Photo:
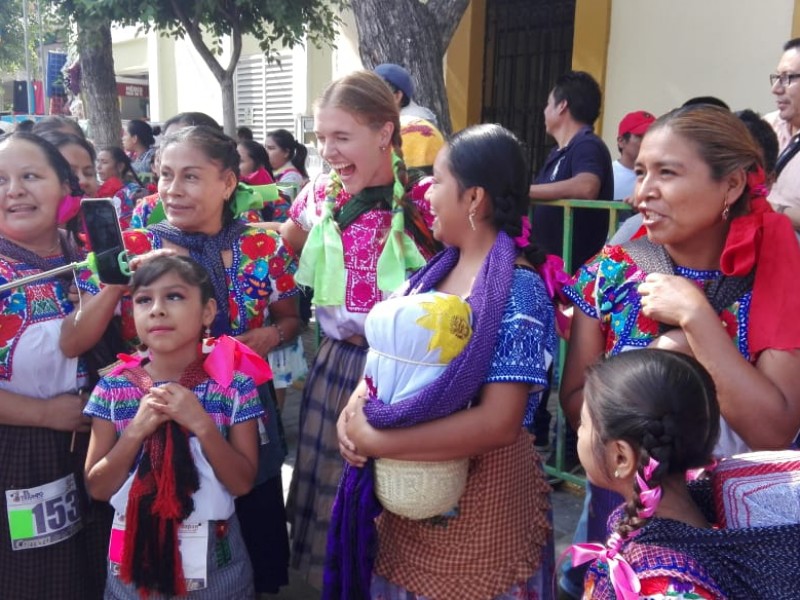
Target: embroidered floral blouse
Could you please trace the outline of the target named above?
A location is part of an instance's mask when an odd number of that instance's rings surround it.
[[[388,297],[379,290],[377,280],[377,267],[378,259],[385,244],[385,237],[390,228],[392,214],[390,210],[376,208],[359,215],[342,233],[342,243],[344,251],[344,264],[346,273],[345,296],[345,305],[340,307],[317,307],[316,315],[326,335],[336,339],[345,339],[353,335],[363,335],[366,315],[376,303]],[[321,176],[303,189],[289,210],[289,218],[307,233],[320,220],[322,207],[326,199],[327,176]],[[409,195],[429,228],[433,219],[428,200],[413,193]],[[352,196],[343,190],[336,199],[334,205],[335,210],[341,209]]]
[[[226,271],[229,293],[229,311],[231,322],[229,335],[236,336],[252,329],[264,326],[269,314],[269,303],[291,297],[299,293],[294,281],[294,273],[297,267],[296,257],[276,233],[249,226],[240,237],[237,244],[232,248],[232,264]],[[159,235],[149,230],[138,229],[124,232],[123,236],[127,250],[136,255],[162,248],[163,242]],[[135,335],[130,298],[126,296],[122,301],[123,335],[128,342],[135,343]],[[89,271],[80,272],[79,288],[94,295],[99,292],[99,279]]]

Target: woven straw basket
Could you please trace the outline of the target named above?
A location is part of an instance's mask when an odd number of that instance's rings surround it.
[[[466,486],[470,459],[434,462],[396,460],[383,458],[375,460],[375,493],[384,508],[400,516],[417,520],[429,518],[445,513],[456,506]]]

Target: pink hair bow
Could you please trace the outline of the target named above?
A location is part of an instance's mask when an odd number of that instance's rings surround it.
[[[522,217],[522,233],[518,236],[513,239],[517,247],[522,248],[527,248],[530,244],[530,240],[531,224],[529,219],[527,215]]]
[[[272,378],[273,374],[269,365],[265,360],[246,345],[231,336],[224,335],[212,341],[205,340],[203,346],[212,346],[203,364],[204,369],[216,382],[225,387],[229,386],[233,379],[234,372],[239,371],[251,377],[257,385],[264,383]]]
[[[641,491],[639,495],[643,508],[639,509],[637,513],[640,518],[649,518],[653,516],[659,504],[662,495],[662,491],[661,487],[657,485],[651,488],[648,483],[652,476],[654,471],[658,468],[659,462],[655,459],[651,457],[648,463],[643,469],[644,479],[637,472],[635,477]]]
[[[572,565],[577,566],[595,560],[600,560],[607,564],[611,583],[617,597],[621,600],[638,600],[641,585],[637,575],[620,551],[623,541],[618,533],[613,533],[605,546],[597,543],[587,543],[573,544],[564,553],[572,553]]]
[[[109,371],[109,375],[113,376],[117,376],[127,369],[135,368],[140,365],[140,364],[145,357],[143,354],[136,354],[132,355],[124,353],[117,354],[118,364]]]
[[[570,283],[570,277],[564,270],[564,266],[563,259],[556,255],[548,254],[544,263],[537,267],[537,271],[541,277],[545,285],[549,297],[564,304],[568,304],[570,300],[563,292],[563,288]]]

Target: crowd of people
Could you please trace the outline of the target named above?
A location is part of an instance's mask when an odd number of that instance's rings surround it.
[[[278,593],[292,568],[330,600],[621,598],[798,598],[800,557],[784,550],[800,540],[797,436],[800,431],[800,325],[785,316],[800,311],[794,280],[800,266],[793,185],[800,126],[800,39],[789,41],[771,83],[779,111],[762,119],[752,111],[732,112],[715,98],[696,98],[660,116],[635,109],[619,122],[617,161],[592,129],[601,109],[601,89],[588,73],[570,71],[556,78],[543,113],[556,146],[532,181],[520,141],[500,124],[473,125],[444,140],[431,112],[415,103],[413,77],[398,64],[352,73],[329,84],[314,106],[314,130],[319,151],[331,170],[309,180],[306,145],[281,128],[259,143],[245,127],[231,139],[208,114],[181,112],[156,131],[139,119],[125,125],[121,146],[94,147],[73,120],[53,117],[0,138],[0,450],[6,462],[1,474],[0,577],[8,598],[253,598]],[[550,490],[539,453],[552,433],[546,404],[550,391],[558,394],[570,429],[563,434],[588,478],[585,510],[568,557],[555,558]],[[133,274],[128,285],[105,284],[83,259],[91,249],[79,202],[91,197],[112,197]],[[607,211],[587,209],[576,213],[570,277],[561,269],[563,210],[546,202],[561,199],[626,199],[637,212],[610,243]],[[286,388],[303,379],[297,453],[287,502],[280,470],[287,453],[280,418]],[[312,303],[321,341],[309,369],[299,337],[304,325],[303,298]],[[745,462],[741,496],[722,485],[738,459]],[[560,335],[569,339],[563,372],[556,374]]]

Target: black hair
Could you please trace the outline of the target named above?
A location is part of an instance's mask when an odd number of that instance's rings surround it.
[[[709,464],[720,433],[720,410],[713,380],[705,368],[694,358],[677,352],[652,349],[642,349],[622,353],[587,369],[584,397],[594,433],[592,444],[595,455],[600,456],[606,443],[617,440],[626,441],[638,455],[638,472],[644,480],[658,486],[668,475],[683,474],[689,469],[702,467]],[[645,524],[646,520],[637,514],[643,507],[639,497],[641,490],[635,482],[633,498],[625,505],[625,514],[616,531],[624,538]],[[643,471],[653,457],[660,464],[648,480]]]
[[[55,145],[43,137],[26,131],[15,131],[1,136],[0,137],[0,142],[19,140],[28,142],[37,146],[43,153],[49,165],[55,172],[58,178],[61,183],[68,183],[72,194],[78,192],[78,188],[77,181],[68,162],[59,151]]]
[[[745,109],[734,113],[745,125],[756,142],[758,143],[762,150],[765,171],[768,177],[774,173],[779,153],[779,143],[775,132],[768,122],[767,122],[755,111],[749,109]]]
[[[256,170],[261,167],[265,168],[271,175],[272,171],[268,155],[264,147],[260,144],[252,140],[239,140],[237,146],[243,146],[254,163]]]
[[[786,42],[783,46],[783,51],[785,52],[794,49],[800,49],[800,37],[796,37]]]
[[[127,129],[129,136],[136,136],[138,140],[144,147],[149,149],[155,142],[153,131],[149,124],[144,121],[137,119],[135,119],[128,122]]]
[[[57,146],[43,136],[37,135],[27,131],[16,131],[11,133],[0,136],[0,143],[7,141],[19,140],[26,141],[35,145],[42,151],[48,164],[55,172],[59,182],[68,184],[71,195],[77,196],[84,195],[69,163],[60,152]],[[77,233],[80,227],[80,216],[76,215],[65,224],[66,230],[70,233],[76,244],[81,247],[85,245]],[[57,133],[72,143],[80,138],[69,134]],[[57,132],[51,132],[51,137],[55,136]],[[89,144],[84,139],[82,143]]]
[[[568,71],[557,78],[552,89],[553,98],[556,104],[566,100],[568,110],[575,121],[588,125],[593,125],[600,113],[602,95],[599,84],[589,73],[582,71]]]
[[[46,140],[59,149],[69,145],[77,145],[86,151],[93,164],[96,160],[96,152],[93,145],[85,138],[58,130],[53,130],[37,135]]]
[[[527,168],[519,141],[510,131],[497,124],[482,124],[469,127],[455,134],[448,142],[448,160],[450,169],[462,192],[471,187],[482,187],[490,198],[492,209],[492,222],[497,231],[503,231],[513,238],[522,235],[522,218],[528,215],[529,206]],[[523,251],[524,255],[535,267],[545,262],[545,254],[531,237],[530,243]]]
[[[222,127],[210,116],[201,112],[184,112],[176,115],[167,120],[163,127],[164,134],[174,125],[179,125],[184,127],[195,126],[203,126],[222,131]]]
[[[32,119],[26,119],[16,124],[16,128],[15,131],[24,132],[31,132],[35,123]]]
[[[252,129],[246,126],[240,126],[237,130],[237,137],[240,142],[246,140],[251,141],[254,139],[254,135]]]
[[[709,105],[718,107],[726,110],[730,110],[729,105],[722,100],[714,96],[696,96],[698,97],[693,97],[685,101],[682,105],[682,107],[686,107],[696,105]]]
[[[239,165],[240,159],[237,149],[236,141],[223,133],[222,130],[200,125],[187,127],[167,135],[161,144],[160,151],[162,155],[166,148],[172,144],[187,143],[199,150],[210,160],[218,163],[221,171],[231,170],[238,181],[240,174]],[[236,192],[235,188],[229,198],[225,200],[223,211],[223,226],[230,224],[234,218],[232,203]]]
[[[214,288],[207,270],[199,263],[190,257],[177,255],[159,255],[144,261],[133,273],[130,285],[131,294],[133,294],[141,287],[149,285],[168,273],[176,273],[180,279],[188,285],[199,288],[201,295],[201,301],[204,306],[214,295]]]
[[[297,141],[291,133],[285,129],[277,129],[268,133],[267,137],[272,139],[280,148],[289,153],[288,158],[292,165],[300,172],[304,179],[308,179],[308,175],[305,164],[308,152],[305,145]]]
[[[66,132],[67,129],[72,134],[85,140],[85,134],[76,120],[62,115],[50,115],[35,123],[32,127],[31,131],[37,135],[45,135],[54,132]]]
[[[144,187],[144,185],[139,178],[132,166],[130,159],[123,149],[117,146],[110,145],[101,147],[98,152],[98,156],[101,152],[105,152],[109,153],[116,164],[122,164],[123,167],[120,175],[123,180],[127,177],[131,178],[140,186]]]

